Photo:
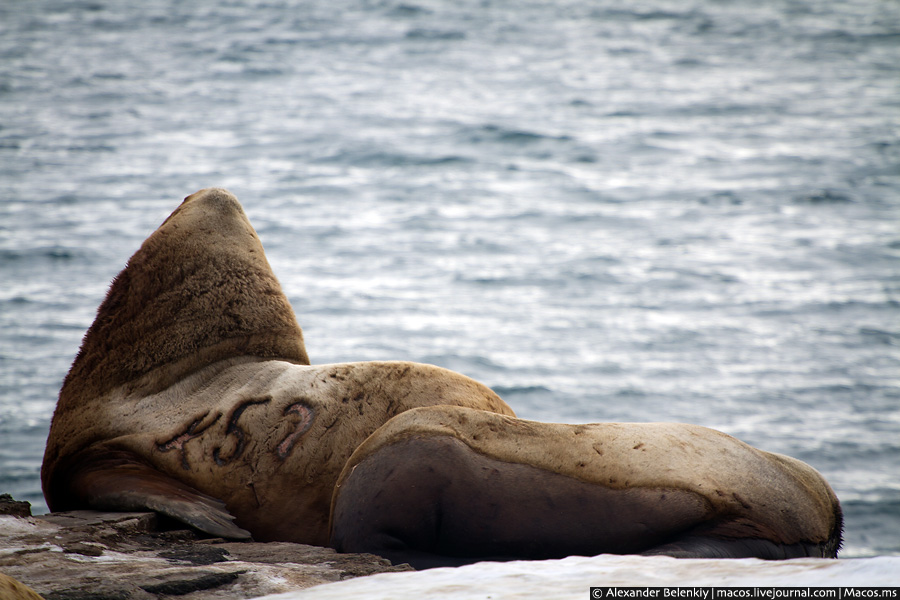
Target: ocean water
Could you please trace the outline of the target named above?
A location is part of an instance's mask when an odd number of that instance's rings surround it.
[[[758,447],[795,456],[821,470],[841,498],[846,515],[845,556],[900,555],[900,3],[883,0],[687,0],[504,2],[485,0],[176,1],[36,0],[0,3],[0,489],[45,511],[38,472],[58,389],[112,277],[184,196],[206,186],[225,186],[240,198],[297,313],[313,363],[390,359],[425,361],[458,370],[491,386],[524,418],[556,422],[683,421],[719,428]]]

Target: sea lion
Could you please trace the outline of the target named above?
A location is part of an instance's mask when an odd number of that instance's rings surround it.
[[[330,545],[342,552],[368,552],[419,568],[460,565],[484,560],[541,559],[606,553],[659,554],[681,557],[742,558],[836,557],[843,523],[837,497],[819,473],[801,461],[756,449],[724,433],[699,426],[674,423],[607,423],[576,425],[534,422],[467,408],[442,406],[405,411],[374,432],[351,456],[341,474],[333,497]]]
[[[513,415],[513,411],[487,387],[459,374],[433,366],[404,362],[376,362],[310,366],[300,329],[290,305],[268,263],[261,244],[236,197],[221,189],[206,189],[189,196],[144,243],[113,282],[63,384],[49,434],[42,470],[43,491],[50,509],[154,510],[217,536],[326,545],[332,488],[347,458],[364,439],[392,417],[409,408],[447,404]]]
[[[372,362],[311,366],[296,318],[237,199],[225,190],[208,188],[188,197],[140,247],[112,284],[62,386],[44,457],[41,482],[50,509],[155,510],[215,536],[330,544],[342,551],[370,551],[421,567],[472,562],[484,558],[540,558],[601,552],[670,554],[676,556],[834,556],[840,543],[840,509],[834,494],[817,472],[796,460],[759,451],[723,434],[695,426],[668,424],[558,425],[522,421],[493,391],[467,377],[438,367],[406,362]]]

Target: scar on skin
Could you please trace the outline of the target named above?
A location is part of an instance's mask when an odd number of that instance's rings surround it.
[[[218,421],[222,413],[208,413],[203,416],[193,421],[184,432],[178,435],[166,442],[157,443],[158,450],[162,452],[167,452],[175,449],[183,451],[184,444],[191,439],[200,435],[207,429]]]
[[[302,403],[298,402],[287,407],[284,412],[284,416],[293,415],[299,415],[300,419],[296,424],[294,428],[277,447],[276,452],[280,459],[285,459],[289,455],[298,439],[310,428],[314,416],[311,408]]]
[[[208,412],[204,416],[193,421],[184,432],[178,435],[166,442],[157,442],[157,449],[161,452],[167,452],[171,450],[177,450],[181,452],[181,465],[186,471],[190,468],[184,448],[184,444],[193,438],[198,437],[211,426],[216,423],[222,415],[218,412],[214,413]]]

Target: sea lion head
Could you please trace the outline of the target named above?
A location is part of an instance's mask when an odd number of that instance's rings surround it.
[[[301,331],[290,305],[265,256],[262,245],[236,197],[222,188],[209,188],[188,196],[130,259],[125,269],[114,279],[61,389],[58,414],[72,398],[101,395],[114,388],[140,380],[148,393],[163,389],[195,370],[219,360],[244,356],[283,360],[309,365]]]

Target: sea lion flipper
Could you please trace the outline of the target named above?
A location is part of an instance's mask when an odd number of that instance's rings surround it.
[[[251,538],[251,534],[233,523],[234,518],[220,500],[204,494],[152,467],[128,452],[113,451],[92,460],[83,458],[77,469],[69,473],[69,488],[74,496],[94,509],[123,511],[136,510],[151,510],[178,520],[208,534],[225,538],[245,540]]]
[[[697,533],[689,532],[671,542],[657,546],[641,553],[648,556],[668,556],[678,558],[716,558],[725,559],[748,558],[759,558],[767,560],[780,560],[796,558],[815,557],[820,558],[833,557],[838,550],[832,550],[828,544],[819,544],[800,542],[793,544],[783,544],[760,538],[747,538],[729,539],[706,534],[706,532]]]

